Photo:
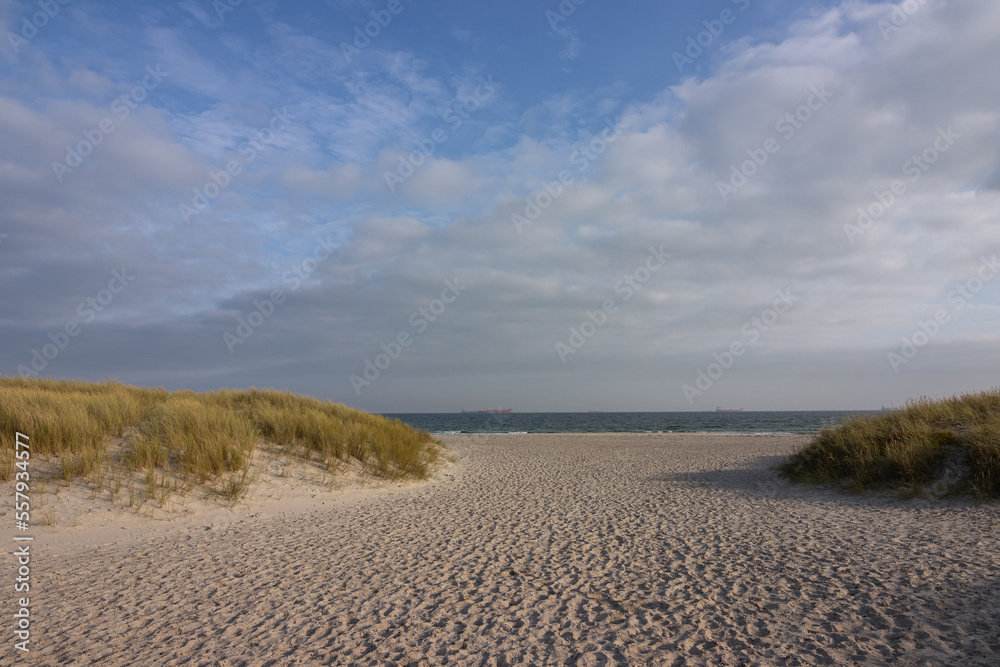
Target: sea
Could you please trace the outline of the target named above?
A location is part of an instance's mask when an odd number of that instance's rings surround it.
[[[389,418],[396,419],[436,435],[463,434],[574,433],[721,433],[746,434],[813,434],[823,427],[831,427],[850,416],[869,414],[874,411],[767,411],[701,412],[601,412],[423,413],[383,414]]]

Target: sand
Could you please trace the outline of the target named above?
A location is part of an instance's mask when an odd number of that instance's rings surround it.
[[[252,501],[250,506],[162,522],[115,511],[100,520],[87,514],[74,526],[38,527],[32,564],[33,649],[25,664],[94,665],[605,665],[800,665],[805,664],[1000,665],[1000,507],[966,501],[907,501],[786,485],[768,467],[806,440],[802,436],[626,435],[445,436],[460,460],[428,484],[346,492],[312,489],[304,496]],[[8,642],[0,661],[10,665],[15,655]],[[4,561],[11,583],[14,563],[8,551]]]

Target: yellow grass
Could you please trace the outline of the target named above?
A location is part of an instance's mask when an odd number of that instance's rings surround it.
[[[251,463],[259,447],[319,465],[334,473],[355,461],[368,475],[388,479],[425,479],[443,459],[444,447],[427,433],[404,424],[327,401],[272,390],[222,391],[207,393],[140,388],[111,381],[99,383],[41,379],[0,377],[0,432],[11,439],[17,430],[29,436],[32,457],[55,463],[56,475],[67,482],[80,478],[115,499],[125,485],[130,505],[137,508],[150,501],[162,506],[171,492],[202,486],[234,504],[244,497],[254,480]],[[10,480],[16,472],[12,441],[0,449],[0,480]]]
[[[789,480],[815,483],[846,482],[857,489],[876,488],[891,489],[914,495],[921,493],[936,480],[943,480],[936,492],[939,496],[970,493],[981,499],[1000,497],[1000,388],[980,393],[960,395],[941,400],[922,398],[908,401],[904,408],[872,415],[854,416],[832,428],[823,428],[813,441],[782,464],[779,469]],[[954,468],[949,475],[944,468],[950,465]]]

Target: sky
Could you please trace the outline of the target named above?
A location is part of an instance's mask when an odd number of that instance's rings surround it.
[[[675,1],[521,0],[499,3],[416,0],[102,2],[83,0],[0,1],[0,363],[0,374],[102,380],[179,389],[270,387],[316,396],[375,412],[444,412],[502,406],[518,411],[607,411],[875,409],[918,397],[984,390],[1000,384],[1000,160],[1000,5],[992,0],[908,0],[904,2],[752,0]]]

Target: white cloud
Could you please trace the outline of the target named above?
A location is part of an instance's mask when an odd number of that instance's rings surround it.
[[[470,119],[469,133],[498,137],[485,148],[458,134],[392,193],[382,175],[435,126],[478,69],[465,67],[447,83],[407,54],[370,47],[354,69],[345,67],[337,47],[275,23],[260,48],[223,40],[217,48],[254,65],[239,76],[215,64],[175,30],[149,30],[174,88],[136,111],[65,184],[56,184],[49,163],[108,110],[100,102],[43,98],[23,86],[0,98],[0,187],[3,242],[4,272],[28,286],[3,302],[22,316],[0,357],[8,372],[106,271],[124,262],[142,273],[101,332],[137,367],[131,379],[167,377],[167,370],[213,383],[262,383],[255,377],[379,409],[441,409],[484,383],[542,409],[572,409],[600,389],[627,409],[685,409],[680,387],[786,287],[801,298],[754,346],[709,404],[740,391],[769,394],[769,406],[855,407],[851,379],[871,386],[867,404],[931,383],[921,375],[893,375],[884,354],[947,299],[949,291],[975,274],[983,257],[1000,251],[997,181],[1000,91],[991,84],[1000,55],[1000,7],[983,1],[927,5],[884,40],[877,23],[893,6],[848,2],[796,23],[772,43],[742,42],[723,52],[709,76],[683,81],[646,101],[623,105],[626,90],[557,90],[529,111],[499,106]],[[999,277],[959,312],[919,364],[945,387],[981,380],[1000,319]],[[457,276],[470,288],[362,400],[346,381],[368,354],[407,326],[407,316]],[[189,224],[182,224],[177,208],[284,99],[297,119],[273,146]],[[328,233],[338,248],[234,356],[220,337],[255,300],[287,285],[281,275]],[[564,366],[553,345],[609,297],[622,309]],[[129,82],[79,65],[64,73],[48,64],[39,73],[103,100]],[[627,303],[615,286],[661,244],[673,257]],[[519,235],[510,218],[564,169],[574,178]],[[896,179],[907,188],[852,245],[844,229]],[[770,139],[780,146],[723,202],[717,187]],[[904,169],[950,126],[959,137],[914,179]],[[60,361],[79,374],[100,372],[99,345],[94,341]],[[621,113],[622,135],[582,161],[579,155],[604,128],[604,116]],[[797,118],[789,136],[776,124],[806,106],[809,118]],[[440,397],[406,404],[401,396],[425,396],[429,385],[440,389]],[[823,84],[831,93],[817,109],[807,105]]]

